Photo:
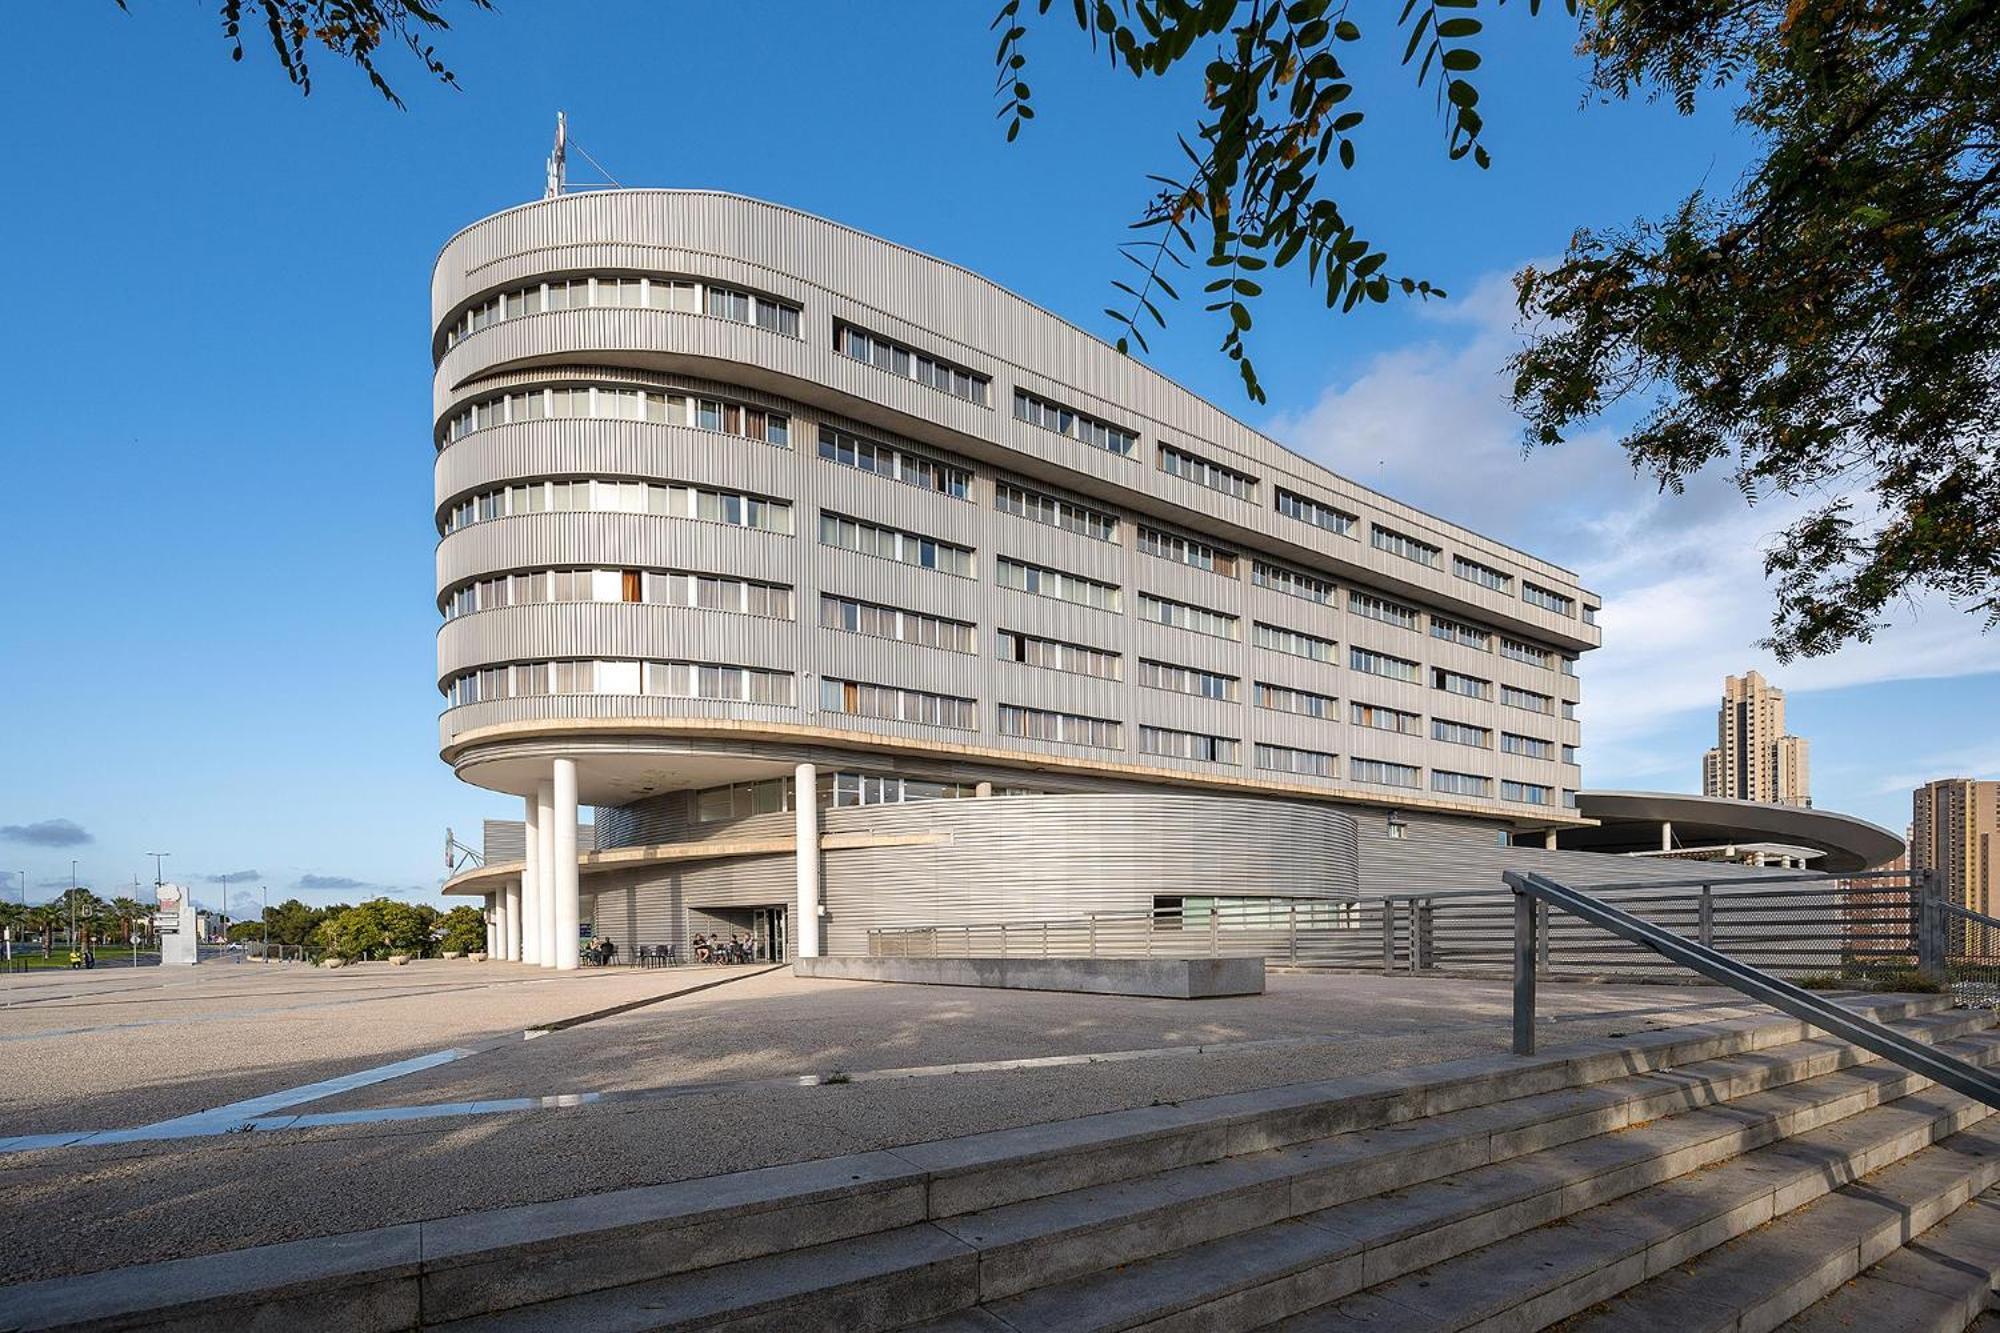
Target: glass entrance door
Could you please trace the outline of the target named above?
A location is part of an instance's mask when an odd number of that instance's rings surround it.
[[[754,908],[753,917],[753,937],[759,961],[778,962],[787,961],[787,911],[784,907]]]

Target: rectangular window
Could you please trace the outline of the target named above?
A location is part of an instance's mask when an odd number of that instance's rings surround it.
[[[1435,718],[1432,723],[1432,736],[1435,741],[1478,748],[1490,748],[1491,731],[1487,728]]]
[[[1442,554],[1442,548],[1374,523],[1371,527],[1371,544],[1376,548],[1429,567],[1438,567]]]
[[[1119,522],[1115,517],[1080,504],[1048,495],[1006,482],[997,482],[995,488],[995,506],[997,510],[1106,542],[1117,542]]]
[[[1017,388],[1014,401],[1014,415],[1021,420],[1117,455],[1130,457],[1136,448],[1137,437],[1135,433],[1021,390]]]
[[[1353,614],[1409,630],[1418,630],[1421,624],[1420,614],[1413,608],[1356,590],[1350,590],[1349,609]]]
[[[976,727],[976,704],[974,700],[910,689],[822,677],[820,705],[824,711],[849,715],[965,730]]]
[[[990,378],[984,375],[845,324],[835,324],[835,349],[842,354],[902,378],[910,379],[953,396],[984,406],[989,404]]]
[[[1256,647],[1269,649],[1323,663],[1333,663],[1337,657],[1337,645],[1335,641],[1303,632],[1261,622],[1254,622],[1253,642]]]
[[[1501,749],[1503,753],[1537,759],[1553,759],[1555,755],[1554,745],[1551,741],[1503,731],[1501,735]]]
[[[706,287],[706,313],[713,316],[753,325],[793,337],[799,336],[801,310],[797,306],[709,283]]]
[[[1414,789],[1420,786],[1421,770],[1414,766],[1355,757],[1350,759],[1350,776],[1354,781],[1376,785]]]
[[[1382,706],[1353,702],[1351,706],[1351,720],[1354,725],[1402,734],[1415,735],[1420,733],[1422,718],[1420,714]]]
[[[1337,701],[1334,697],[1310,691],[1258,681],[1256,688],[1256,703],[1258,707],[1322,719],[1331,719],[1336,715]]]
[[[1434,792],[1451,795],[1478,797],[1487,797],[1491,795],[1492,779],[1481,776],[1433,769],[1431,787]]]
[[[1554,701],[1550,696],[1508,685],[1503,685],[1501,691],[1501,702],[1509,706],[1545,714],[1554,712]]]
[[[971,471],[895,447],[868,440],[823,424],[819,437],[819,455],[822,459],[963,500],[969,498],[973,475]]]
[[[822,595],[820,623],[822,627],[883,639],[914,643],[968,654],[976,652],[975,626],[968,622],[908,611],[828,593]]]
[[[1337,775],[1337,756],[1330,753],[1258,742],[1254,751],[1256,767],[1261,770],[1330,778]]]
[[[922,535],[885,527],[822,511],[820,517],[820,540],[824,544],[966,578],[975,577],[974,554],[973,550]]]
[[[1433,668],[1433,687],[1446,692],[1477,699],[1491,699],[1491,681],[1439,668]]]
[[[1278,513],[1313,525],[1338,534],[1349,534],[1358,521],[1356,516],[1304,495],[1281,488],[1275,488],[1275,508]]]
[[[1561,762],[1568,765],[1575,765],[1579,762],[1578,755],[1578,746],[1566,743],[1561,746]]]
[[[1243,500],[1254,500],[1257,478],[1210,461],[1190,452],[1163,443],[1158,446],[1158,470]]]
[[[1237,576],[1237,558],[1234,554],[1195,540],[1141,525],[1137,533],[1137,549],[1142,553],[1233,579]]]
[[[1597,616],[1600,608],[1586,603],[1582,608],[1582,618],[1585,624],[1594,626],[1598,624]]]
[[[1501,798],[1506,801],[1538,806],[1547,806],[1551,804],[1553,792],[1551,787],[1508,780],[1501,780]]]
[[[1578,720],[1578,706],[1575,701],[1563,700],[1561,707],[1561,716],[1567,720]]]
[[[649,661],[643,664],[643,692],[648,695],[790,705],[793,701],[793,676],[788,673],[741,667],[702,663]]]
[[[1454,554],[1452,563],[1453,573],[1460,578],[1503,593],[1511,591],[1513,577],[1487,565]]]
[[[1521,599],[1530,604],[1566,616],[1574,616],[1576,603],[1572,598],[1523,579],[1521,587]]]
[[[1140,686],[1223,701],[1235,701],[1238,697],[1239,678],[1207,670],[1146,659],[1139,661],[1138,682]]]
[[[997,707],[997,728],[1001,735],[1116,750],[1122,748],[1121,723],[1110,720],[999,703]]]
[[[1139,747],[1142,754],[1222,764],[1237,763],[1238,743],[1236,739],[1146,725],[1139,727]]]
[[[1432,637],[1483,651],[1491,651],[1492,635],[1485,630],[1434,614],[1430,618]]]
[[[1215,637],[1234,640],[1240,638],[1240,619],[1235,616],[1142,592],[1139,596],[1139,614],[1142,619]]]
[[[999,586],[1054,599],[1114,612],[1120,609],[1121,602],[1119,586],[1001,556],[995,561],[996,581]]]
[[[1549,651],[1503,635],[1500,640],[1500,649],[1501,655],[1510,659],[1545,669],[1550,669],[1553,665],[1554,654]]]
[[[1350,649],[1350,668],[1355,671],[1415,683],[1421,680],[1421,665],[1414,661],[1357,647]]]
[[[1253,562],[1252,580],[1255,585],[1322,604],[1331,604],[1337,589],[1333,582],[1260,560]]]
[[[1122,679],[1122,659],[1120,654],[1086,646],[1002,629],[997,632],[997,655],[999,660],[1108,680]]]

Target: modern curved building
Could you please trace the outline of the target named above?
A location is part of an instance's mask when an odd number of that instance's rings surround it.
[[[966,270],[793,209],[717,193],[620,190],[563,195],[482,219],[448,242],[432,278],[441,755],[465,781],[524,798],[531,834],[521,860],[493,863],[446,886],[489,898],[503,955],[566,967],[583,925],[628,947],[752,929],[770,953],[854,948],[869,926],[1131,909],[1163,896],[1349,895],[1367,876],[1367,847],[1428,840],[1471,847],[1576,824],[1577,655],[1597,645],[1596,600],[1568,571],[1373,492],[1292,453],[1108,345]],[[578,806],[596,806],[594,847],[575,847]]]

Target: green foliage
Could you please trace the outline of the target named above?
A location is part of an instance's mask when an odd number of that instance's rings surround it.
[[[486,948],[486,923],[483,909],[462,904],[452,908],[442,916],[438,925],[442,931],[441,947],[443,951],[466,953],[482,951]]]
[[[2000,624],[2000,385],[2000,8],[1985,0],[1881,0],[1867,5],[1695,2],[1601,5],[1586,35],[1595,86],[1609,97],[1663,92],[1685,113],[1711,83],[1741,84],[1738,121],[1758,139],[1763,155],[1729,194],[1695,193],[1665,219],[1578,233],[1560,265],[1517,278],[1520,308],[1539,330],[1514,364],[1514,397],[1533,443],[1554,444],[1622,401],[1642,411],[1621,441],[1636,468],[1672,491],[1711,463],[1727,466],[1751,503],[1775,495],[1810,497],[1813,507],[1766,551],[1777,599],[1768,646],[1783,660],[1871,639],[1891,603],[1929,591]]]
[[[432,930],[438,915],[435,908],[398,902],[387,898],[377,898],[328,916],[313,933],[310,942],[314,952],[351,961],[400,954],[422,957],[432,949]]]
[[[383,97],[400,109],[405,105],[378,68],[377,58],[384,45],[405,47],[432,79],[455,88],[458,82],[430,42],[431,35],[451,28],[445,13],[454,0],[218,0],[223,37],[230,44],[232,61],[243,60],[245,27],[263,32],[288,79],[307,96],[312,90],[311,59],[316,50],[353,64]],[[493,0],[455,0],[469,9],[490,11]],[[121,9],[129,9],[130,0],[112,0]]]

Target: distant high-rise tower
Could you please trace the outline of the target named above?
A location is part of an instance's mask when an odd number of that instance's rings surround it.
[[[1703,791],[1705,795],[1787,805],[1810,806],[1807,740],[1785,733],[1785,695],[1753,670],[1741,677],[1727,676],[1718,717],[1718,745],[1705,753],[1703,761]]]
[[[1990,916],[2000,913],[2000,797],[2000,781],[1977,781],[1966,777],[1931,781],[1913,792],[1910,863],[1913,869],[1937,871],[1944,899]]]

